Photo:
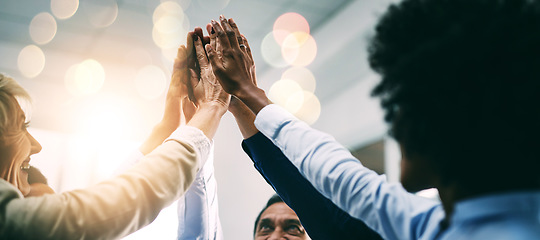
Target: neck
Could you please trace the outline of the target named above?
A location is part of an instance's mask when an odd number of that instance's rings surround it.
[[[438,187],[439,194],[443,208],[444,208],[446,215],[446,220],[448,220],[452,214],[454,209],[454,204],[459,200],[456,196],[456,192],[455,188],[451,187]]]

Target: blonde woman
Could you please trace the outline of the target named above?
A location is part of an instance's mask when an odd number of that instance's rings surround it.
[[[201,79],[198,83],[194,82],[197,107],[190,121],[184,126],[172,125],[178,128],[161,144],[152,141],[153,136],[141,146],[141,151],[155,148],[137,164],[118,176],[88,188],[56,194],[49,194],[37,197],[26,197],[30,192],[26,171],[30,168],[31,155],[41,152],[41,145],[27,130],[26,116],[19,104],[20,100],[29,99],[27,92],[13,79],[0,74],[0,239],[116,239],[138,230],[153,221],[161,209],[169,205],[183,194],[193,181],[197,172],[203,165],[210,151],[211,139],[214,135],[222,115],[227,111],[229,96],[211,79]],[[184,87],[189,75],[186,65],[187,48],[182,45],[179,49],[170,86],[176,86],[179,91],[167,98],[177,104],[187,95]],[[162,129],[171,127],[166,120],[178,117],[178,108],[166,106],[165,121],[154,128],[153,134],[159,136],[163,133]],[[212,91],[217,94],[204,94]]]

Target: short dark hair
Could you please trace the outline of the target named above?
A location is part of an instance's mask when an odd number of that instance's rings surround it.
[[[433,163],[444,184],[455,183],[470,189],[500,185],[497,189],[537,188],[540,181],[538,173],[540,162],[538,151],[540,132],[540,0],[405,0],[398,4],[391,5],[376,27],[376,31],[368,49],[370,66],[383,77],[381,81],[374,89],[372,95],[380,97],[382,106],[386,112],[385,118],[391,125],[390,133],[403,147],[405,156],[415,155],[424,157]]]
[[[266,206],[261,210],[257,217],[255,221],[254,228],[254,235],[256,234],[257,226],[262,214],[267,208],[276,203],[279,203],[284,201],[278,196],[280,195],[274,194],[267,202]]]

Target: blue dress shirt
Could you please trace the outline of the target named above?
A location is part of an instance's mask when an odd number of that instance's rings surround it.
[[[439,202],[423,198],[407,192],[401,185],[388,183],[386,178],[366,168],[333,138],[329,135],[313,129],[278,106],[273,104],[265,107],[257,115],[255,122],[256,127],[275,144],[317,190],[354,218],[361,219],[371,228],[378,232],[385,239],[513,239],[540,239],[540,191],[502,193],[460,201],[456,205],[447,227],[442,228],[445,212]]]
[[[276,191],[281,198],[295,211],[304,227],[311,238],[315,240],[321,239],[324,240],[332,239],[349,240],[369,240],[382,239],[379,235],[369,228],[361,221],[352,217],[340,209],[328,199],[323,196],[300,174],[298,170],[269,139],[259,132],[253,136],[243,141],[242,146],[244,150],[253,161],[256,168],[265,179]]]

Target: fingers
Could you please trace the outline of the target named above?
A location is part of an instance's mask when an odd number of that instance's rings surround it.
[[[230,48],[231,46],[229,39],[227,36],[227,34],[223,29],[219,23],[212,19],[211,22],[212,27],[215,32],[217,36],[217,39],[216,39],[223,48],[226,49]],[[219,17],[222,18],[222,16]]]
[[[241,37],[243,41],[243,43],[245,46],[245,50],[248,56],[253,63],[253,58],[252,54],[251,49],[247,40],[243,34],[241,34]]]
[[[203,46],[210,43],[210,37],[208,36],[203,36],[203,40],[202,43],[203,41]]]
[[[201,69],[208,69],[209,65],[208,66],[208,61],[205,50],[202,43],[202,40],[198,35],[194,35],[194,45],[195,47],[197,60]]]
[[[226,34],[226,36],[229,41],[230,46],[234,49],[239,49],[239,45],[238,40],[236,37],[236,34],[232,27],[230,25],[226,18],[222,15],[221,14],[220,19],[221,25]]]
[[[232,18],[231,17],[228,21],[229,24],[235,33],[236,38],[241,49],[244,50],[245,50],[246,45],[244,43],[244,39],[242,37],[236,24]]]
[[[194,32],[198,37],[202,39],[204,36],[202,28],[198,27],[197,26],[194,30]]]
[[[207,31],[210,37],[210,45],[216,52],[217,56],[221,58],[222,54],[221,50],[221,45],[219,44],[218,43],[216,34],[217,35],[213,28],[211,24],[207,24],[206,29],[207,27]]]
[[[196,68],[195,54],[194,53],[193,38],[194,32],[190,32],[187,34],[186,45],[186,50],[187,62],[187,66],[190,68]]]
[[[173,70],[170,86],[178,86],[181,84],[186,84],[187,80],[187,59],[186,48],[183,44],[178,49],[177,56],[174,61]]]
[[[215,50],[211,45],[206,45],[205,47],[208,57],[210,63],[212,67],[213,72],[217,75],[218,77],[223,68],[223,64]]]

